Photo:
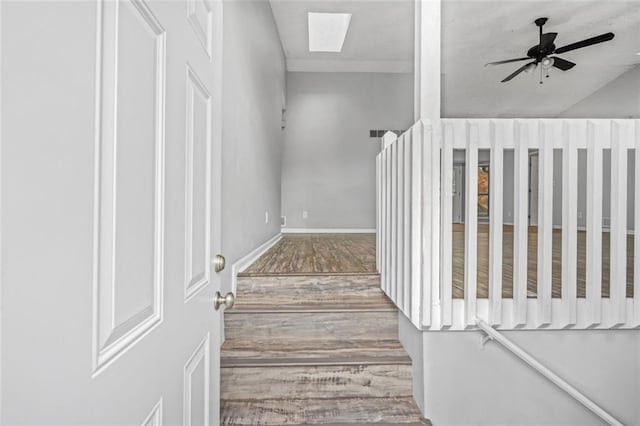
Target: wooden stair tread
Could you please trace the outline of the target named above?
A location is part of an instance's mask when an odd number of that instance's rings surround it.
[[[242,272],[238,273],[237,277],[273,277],[277,276],[284,277],[305,277],[328,276],[375,276],[379,277],[381,273],[371,271],[361,270],[363,271],[343,272],[290,272],[275,273],[265,272]]]
[[[373,340],[393,340],[398,338],[398,315],[395,308],[353,310],[327,309],[277,310],[263,308],[254,310],[231,310],[225,314],[225,334],[227,339],[260,340],[340,340],[368,341]]]
[[[322,300],[294,301],[288,302],[272,300],[245,300],[238,298],[234,307],[224,314],[231,314],[243,312],[303,312],[307,311],[314,312],[339,312],[388,311],[396,311],[397,309],[393,303],[387,299],[381,298],[377,299],[347,300]]]
[[[394,363],[388,364],[354,365],[290,365],[286,366],[236,367],[221,368],[221,399],[250,400],[303,398],[307,399],[322,398],[333,398],[337,396],[353,398],[384,397],[407,397],[412,395],[412,365]]]
[[[391,340],[385,341],[342,341],[336,340],[282,341],[257,341],[227,340],[222,347],[221,358],[221,368],[247,366],[245,367],[300,365],[360,365],[383,364],[411,364],[411,360],[399,342]]]
[[[220,368],[259,367],[276,367],[299,366],[324,366],[347,365],[411,365],[411,359],[407,356],[391,356],[387,357],[377,356],[373,357],[359,355],[361,356],[341,357],[314,357],[310,356],[305,358],[297,357],[285,358],[287,357],[269,358],[233,357],[221,359]]]
[[[323,291],[330,289],[333,291],[345,291],[351,293],[359,293],[364,290],[380,290],[380,274],[366,273],[368,274],[351,274],[341,275],[331,274],[297,275],[266,274],[258,275],[254,274],[238,275],[238,291],[247,291],[278,292],[294,290],[298,289],[306,292]]]
[[[221,424],[226,425],[303,425],[322,424],[326,425],[375,424],[400,424],[429,425],[428,421],[424,420],[412,397],[396,397],[392,398],[357,398],[291,399],[243,400],[221,400]]]

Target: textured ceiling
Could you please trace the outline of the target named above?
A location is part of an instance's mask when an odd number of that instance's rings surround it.
[[[640,63],[640,24],[640,1],[473,1],[445,0],[443,4],[442,59],[443,116],[452,117],[532,117],[554,117],[630,69],[635,64]],[[544,85],[539,84],[539,71],[520,75],[508,83],[499,82],[524,63],[508,64],[484,68],[486,62],[526,56],[526,51],[538,41],[537,27],[532,22],[539,17],[549,17],[544,32],[559,32],[555,45],[561,46],[610,31],[615,33],[615,38],[611,41],[558,55],[577,64],[573,69],[565,72],[553,68],[549,79],[544,78]]]
[[[640,0],[557,1],[515,0],[488,1],[482,0],[442,0],[442,114],[446,117],[549,117],[556,116],[613,80],[640,62],[640,4]],[[371,0],[349,1],[270,0],[290,71],[321,71],[412,72],[414,30],[413,26],[414,4],[412,0]],[[555,45],[560,46],[611,31],[617,35],[612,41],[559,55],[578,65],[565,73],[554,68],[542,86],[538,83],[540,73],[522,74],[506,84],[499,81],[519,67],[518,63],[484,68],[486,62],[525,56],[527,50],[537,43],[538,35],[534,20],[542,16],[550,18],[544,32],[559,32]],[[354,14],[342,53],[309,53],[308,48],[307,12],[346,12]]]
[[[322,71],[413,72],[413,47],[414,33],[413,26],[414,8],[412,0],[319,1],[295,0],[271,0],[271,5],[287,60],[288,69],[292,71]],[[309,53],[308,42],[307,12],[336,12],[352,14],[351,24],[341,53]]]

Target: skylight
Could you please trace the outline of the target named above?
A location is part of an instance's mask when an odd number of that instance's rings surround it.
[[[350,23],[352,14],[346,13],[320,13],[308,12],[309,41],[309,52],[341,52]]]

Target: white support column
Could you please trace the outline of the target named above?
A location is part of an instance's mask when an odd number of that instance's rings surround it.
[[[587,215],[586,278],[586,298],[588,309],[588,323],[594,325],[601,323],[601,317],[602,255],[602,211],[603,189],[603,148],[602,137],[605,132],[601,131],[602,123],[587,122]]]
[[[441,90],[441,0],[416,0],[415,7],[415,24],[414,89],[415,96],[414,103],[414,112],[415,120],[421,119],[430,120],[439,120],[441,116],[440,106]]]
[[[476,316],[477,312],[477,219],[478,151],[478,129],[477,125],[471,124],[467,124],[467,137],[466,160],[465,164],[466,180],[465,190],[466,194],[465,200],[465,247],[464,280],[465,324],[468,325],[474,325],[477,320]]]
[[[403,134],[396,142],[397,148],[396,166],[397,174],[397,193],[396,197],[397,201],[396,230],[396,285],[394,301],[400,310],[404,311],[403,301],[404,297],[404,218],[405,214],[404,207],[404,160],[405,138]]]
[[[453,186],[453,149],[454,137],[453,126],[450,122],[443,125],[442,134],[442,159],[441,182],[441,238],[440,277],[441,299],[441,326],[450,326],[452,323],[452,291],[453,287],[452,274],[452,260],[453,256],[452,247],[452,214]]]
[[[434,191],[435,186],[433,172],[431,169],[433,152],[432,145],[434,142],[434,134],[430,125],[422,125],[422,132],[423,150],[422,154],[423,172],[422,196],[423,200],[422,221],[423,226],[421,235],[423,256],[422,261],[422,273],[423,277],[422,298],[422,326],[430,326],[432,313],[432,290],[433,286],[438,284],[438,281],[432,282],[432,276],[433,268],[437,266],[432,262],[435,255],[433,252],[433,238],[439,238],[439,228],[434,230],[433,224],[434,206],[438,205]],[[437,234],[433,233],[437,230]]]
[[[376,271],[381,272],[381,266],[380,262],[381,256],[381,223],[382,217],[381,213],[382,199],[381,195],[382,187],[381,162],[382,153],[376,156]]]
[[[388,242],[388,214],[389,210],[388,206],[389,202],[388,187],[388,150],[384,146],[381,154],[382,192],[382,207],[381,236],[381,249],[382,253],[381,258],[381,287],[387,294],[388,272]]]
[[[562,172],[562,198],[563,202],[562,213],[562,289],[561,295],[563,310],[567,317],[567,323],[571,325],[576,324],[577,318],[577,218],[578,192],[578,166],[577,133],[570,122],[564,121],[563,126],[563,145],[562,159],[563,163]]]
[[[411,151],[412,139],[412,132],[405,133],[403,142],[404,148],[404,159],[403,163],[404,181],[403,193],[404,207],[404,223],[403,240],[404,244],[403,253],[404,253],[403,260],[403,298],[400,302],[402,303],[403,312],[406,313],[410,312],[411,302],[411,226],[412,222],[411,201],[411,187],[412,165]]]
[[[613,307],[613,321],[615,325],[623,324],[626,319],[627,257],[627,173],[629,134],[629,126],[613,121],[611,125],[611,205],[610,254],[610,297]]]
[[[397,270],[398,266],[397,259],[397,251],[398,243],[397,232],[398,202],[398,184],[397,177],[398,173],[397,162],[397,148],[398,144],[396,139],[390,146],[391,160],[391,188],[390,192],[391,196],[391,211],[390,220],[391,234],[390,241],[391,247],[390,258],[391,258],[389,271],[390,281],[389,297],[395,302],[396,301],[397,279]]]
[[[538,222],[537,279],[537,298],[539,305],[538,325],[551,324],[552,274],[553,226],[553,157],[554,135],[550,124],[540,119],[538,127],[539,154],[538,189],[539,193],[538,206]]]
[[[527,296],[528,274],[528,224],[529,220],[528,203],[529,187],[528,176],[529,158],[528,154],[530,139],[528,134],[529,130],[527,125],[516,122],[514,129],[516,145],[514,155],[514,195],[514,233],[513,286],[514,324],[523,325],[527,323]]]
[[[496,121],[490,121],[491,148],[490,153],[490,174],[489,178],[490,186],[489,192],[490,196],[490,237],[489,260],[489,324],[494,325],[501,324],[502,310],[502,293],[503,239],[503,172],[504,168],[503,133],[496,128]]]
[[[633,282],[634,294],[633,302],[634,310],[634,318],[635,324],[640,325],[640,120],[635,120],[635,139],[634,143],[635,153],[635,172],[634,180],[635,184],[634,203],[634,255],[634,284]]]
[[[422,123],[418,122],[411,130],[411,153],[412,165],[411,170],[412,174],[411,181],[411,312],[411,316],[412,323],[418,327],[421,327],[421,317],[422,289],[423,278],[422,271],[422,243],[423,227],[422,218],[423,200],[422,195],[423,173],[422,153],[423,147],[423,134]]]

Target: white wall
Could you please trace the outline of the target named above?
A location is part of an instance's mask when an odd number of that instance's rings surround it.
[[[640,65],[637,65],[631,69],[586,98],[579,102],[562,113],[559,117],[570,118],[640,118]]]
[[[566,424],[574,425],[603,424],[601,420],[494,341],[481,346],[481,333],[477,331],[451,332],[419,332],[407,321],[400,321],[400,339],[414,361],[414,375],[421,375],[419,380],[414,379],[414,396],[424,413],[434,424],[443,425],[547,424],[551,425]],[[627,425],[640,425],[640,408],[637,403],[640,397],[640,331],[581,331],[509,331],[504,334]]]
[[[224,1],[223,136],[223,253],[228,261],[223,282],[223,291],[231,290],[231,264],[245,255],[279,232],[280,226],[282,119],[285,95],[285,60],[269,2],[263,1]],[[265,212],[269,213],[269,223],[265,223]]]
[[[287,228],[375,228],[375,158],[380,148],[379,139],[369,138],[369,129],[408,129],[413,123],[413,76],[408,74],[356,73],[287,73],[287,108],[282,170],[282,214],[287,216]],[[303,211],[308,211],[308,218],[303,220]]]

